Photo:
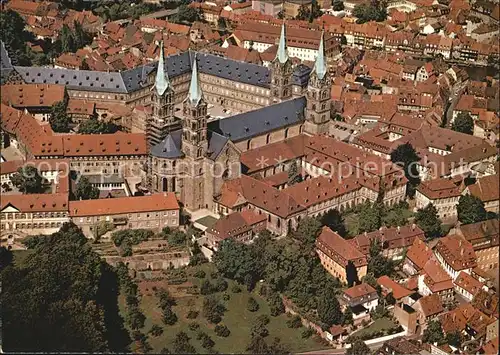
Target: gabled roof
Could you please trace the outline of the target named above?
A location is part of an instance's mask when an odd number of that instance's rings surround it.
[[[151,153],[154,157],[165,158],[170,159],[179,158],[183,156],[181,149],[182,139],[182,130],[178,129],[180,130],[174,131],[169,134],[159,143],[151,149]]]

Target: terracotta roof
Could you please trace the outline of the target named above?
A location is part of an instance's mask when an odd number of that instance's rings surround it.
[[[416,292],[407,289],[387,276],[383,275],[377,279],[377,283],[381,286],[384,291],[385,288],[385,292],[386,296],[387,294],[392,292],[393,296],[396,300],[399,300]]]
[[[441,322],[443,330],[445,333],[450,333],[456,331],[462,332],[466,326],[467,320],[471,317],[475,310],[473,306],[469,303],[465,303],[459,307],[443,314],[439,315],[439,319]]]
[[[424,241],[419,238],[415,238],[412,245],[408,250],[405,256],[416,266],[417,270],[422,270],[429,259],[430,259],[433,254],[431,249]]]
[[[483,286],[483,284],[467,273],[461,271],[455,280],[454,283],[456,286],[461,288],[468,292],[473,296],[476,295]]]
[[[84,100],[69,99],[68,102],[67,109],[67,113],[70,114],[77,114],[92,115],[94,112],[95,106],[95,102]]]
[[[440,296],[436,294],[432,294],[432,295],[425,296],[416,301],[420,304],[422,312],[423,313],[425,317],[429,317],[434,316],[443,312],[444,310],[441,300]]]
[[[248,209],[244,209],[244,210],[240,212],[241,217],[244,219],[247,225],[252,226],[259,223],[267,221],[265,215],[261,215],[253,212],[253,211]]]
[[[339,235],[328,227],[324,226],[316,241],[316,247],[331,258],[341,266],[346,267],[350,260],[357,267],[367,265],[366,257]]]
[[[417,226],[414,224],[398,227],[381,227],[380,229],[373,232],[361,234],[349,240],[352,244],[360,250],[363,254],[368,255],[371,242],[374,240],[381,242],[383,249],[391,249],[409,247],[414,243],[414,239],[417,238],[424,239],[424,232]]]
[[[454,270],[458,271],[470,268],[473,268],[477,266],[476,259],[476,255],[472,246],[472,244],[463,238],[457,235],[453,235],[440,238],[436,246],[436,250],[443,258]]]
[[[427,180],[422,182],[417,188],[417,190],[431,200],[434,200],[461,196],[461,191],[460,187],[455,184],[451,179],[447,178],[438,178],[440,179]]]
[[[421,273],[424,277],[423,281],[427,286],[433,293],[438,293],[443,291],[448,290],[453,288],[453,283],[451,278],[437,261],[433,259],[429,259],[425,265]]]
[[[53,193],[51,194],[34,194],[12,195],[5,195],[3,193],[0,197],[0,211],[10,205],[23,213],[34,212],[68,212],[68,193]]]
[[[223,240],[228,238],[237,236],[243,233],[249,232],[252,228],[246,222],[239,212],[234,212],[219,219],[207,232],[208,233],[215,236],[219,240]]]
[[[487,315],[492,316],[498,318],[499,312],[499,298],[498,294],[494,293],[489,293],[483,290],[480,290],[473,299],[471,303],[474,307],[478,309]]]
[[[63,136],[64,154],[66,157],[77,156],[98,156],[114,154],[115,155],[138,155],[136,156],[147,154],[147,145],[145,135],[140,133],[119,133],[115,134],[97,135],[92,134],[80,135],[69,135]]]
[[[1,101],[7,105],[20,108],[41,107],[49,107],[60,101],[63,101],[65,93],[65,89],[63,85],[41,84],[11,84],[7,85],[2,85]]]
[[[480,222],[466,225],[460,225],[458,233],[471,243],[475,250],[481,250],[481,249],[499,245],[499,239],[500,221],[496,218]]]
[[[134,213],[154,212],[168,210],[179,210],[179,205],[174,193],[161,193],[152,195],[104,199],[72,201],[69,204],[71,217],[100,216],[121,214]]]
[[[364,283],[360,284],[352,287],[345,290],[344,293],[346,295],[351,299],[369,295],[378,291],[368,284]]]
[[[500,177],[498,174],[482,177],[477,179],[476,183],[467,187],[467,188],[471,194],[481,199],[485,203],[498,200],[500,195]]]

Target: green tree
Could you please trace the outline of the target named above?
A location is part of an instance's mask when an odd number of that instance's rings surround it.
[[[435,206],[431,203],[422,209],[418,209],[415,215],[415,222],[424,232],[426,237],[432,239],[441,236],[441,227],[442,223],[439,218],[437,210]]]
[[[14,65],[18,65],[27,66],[31,64],[28,54],[28,48],[26,45],[27,42],[34,41],[34,37],[33,34],[25,30],[26,24],[22,17],[17,12],[10,10],[0,11],[0,28],[2,29],[0,32],[0,39],[4,44],[6,49],[9,53]]]
[[[347,307],[343,314],[342,321],[342,325],[349,325],[353,324],[353,313],[350,307]]]
[[[290,166],[288,172],[288,184],[289,186],[293,185],[302,181],[302,179],[300,173],[299,173],[296,161],[293,161]]]
[[[332,7],[334,11],[340,11],[344,10],[344,5],[343,1],[339,0],[333,0],[332,3]]]
[[[331,326],[335,324],[340,324],[342,320],[342,314],[339,303],[336,297],[333,289],[329,288],[325,290],[325,292],[320,295],[318,299],[317,311],[319,319],[329,328]]]
[[[302,219],[299,224],[294,234],[295,239],[299,240],[309,246],[313,246],[321,230],[321,222],[317,218],[307,217]]]
[[[230,330],[225,325],[221,324],[217,324],[214,329],[215,334],[220,337],[228,337],[230,334]]]
[[[201,344],[203,348],[208,349],[212,349],[215,344],[215,343],[209,335],[204,332],[199,332],[197,336],[197,339],[201,341]]]
[[[298,10],[297,16],[294,18],[297,20],[309,20],[310,16],[311,16],[311,12],[309,8],[309,6],[304,4],[303,6],[302,4]]]
[[[280,10],[277,15],[277,18],[280,19],[284,19],[284,14],[283,10]]]
[[[21,192],[28,194],[39,193],[43,192],[43,184],[44,180],[41,176],[38,170],[35,166],[31,165],[25,165],[19,168],[18,168],[16,174],[15,172],[11,178],[12,184]]]
[[[474,121],[470,114],[467,112],[460,112],[455,119],[452,124],[451,129],[458,132],[467,134],[472,135],[474,130]]]
[[[149,332],[155,337],[157,337],[163,334],[163,329],[160,325],[156,324],[154,324],[151,328]]]
[[[370,245],[370,257],[368,265],[368,272],[372,274],[376,278],[377,278],[383,275],[391,275],[394,271],[394,265],[393,261],[387,258],[382,255],[382,247],[381,243],[377,240],[373,240]]]
[[[170,245],[177,246],[181,245],[185,245],[187,240],[187,235],[183,232],[179,230],[176,230],[172,233],[170,233],[167,239]]]
[[[204,298],[202,311],[203,315],[209,322],[215,324],[220,322],[223,315],[225,311],[225,307],[221,304],[217,298],[213,296],[208,296]]]
[[[178,12],[176,15],[172,16],[171,21],[177,23],[188,23],[190,24],[197,21],[200,21],[201,19],[200,13],[195,9],[188,6],[184,4],[183,4],[178,7]]]
[[[347,349],[345,354],[348,355],[366,355],[371,353],[371,351],[369,347],[362,340],[358,339],[352,343],[350,348]]]
[[[182,331],[177,333],[173,342],[173,352],[177,354],[196,354],[196,351],[193,345],[190,344],[190,337],[184,332]]]
[[[12,264],[1,270],[2,290],[0,301],[2,305],[3,349],[7,352],[72,352],[76,351],[89,352],[124,352],[131,340],[125,329],[118,308],[118,298],[119,284],[116,272],[92,250],[81,230],[72,223],[65,223],[57,233],[40,238],[32,254],[25,261],[22,268]],[[25,335],[29,333],[29,342]]]
[[[381,224],[381,209],[379,205],[375,203],[373,204],[368,201],[366,201],[361,207],[358,217],[359,223],[359,232],[371,232],[376,230],[380,228]]]
[[[345,237],[347,234],[347,230],[346,230],[344,218],[337,209],[333,209],[331,210],[330,210],[325,214],[321,217],[321,224],[327,226],[332,230],[338,233],[340,236]]]
[[[460,348],[462,344],[462,337],[460,333],[461,332],[455,331],[446,334],[446,343],[457,348]]]
[[[56,103],[52,106],[51,113],[49,120],[51,127],[54,132],[63,133],[69,132],[69,127],[70,119],[66,112],[67,110],[67,100]]]
[[[118,126],[111,122],[101,121],[95,118],[92,118],[82,122],[78,127],[78,133],[83,134],[110,134],[115,133],[119,130]]]
[[[247,304],[247,310],[251,311],[249,312],[254,312],[258,311],[259,307],[259,305],[256,300],[252,297],[249,297]]]
[[[63,53],[69,52],[74,53],[76,49],[75,43],[72,31],[71,30],[67,24],[64,24],[62,28],[60,33],[62,50]]]
[[[73,31],[73,35],[75,50],[85,47],[89,42],[89,35],[85,32],[81,23],[76,21],[74,21]]]
[[[424,330],[422,340],[424,342],[433,344],[434,343],[438,343],[438,345],[442,345],[446,342],[441,323],[439,320],[433,320],[428,322],[427,328]]]
[[[357,17],[357,23],[361,23],[360,24],[371,21],[381,22],[387,19],[387,10],[385,5],[377,2],[378,3],[364,4],[356,5],[353,10],[354,17]]]
[[[77,200],[81,200],[98,199],[99,197],[99,189],[95,187],[91,184],[86,176],[81,176],[76,186],[75,195],[75,196]]]
[[[457,206],[458,220],[463,224],[468,224],[475,223],[483,221],[487,219],[487,213],[485,209],[484,202],[474,195],[467,194],[463,195],[459,198],[459,202]]]
[[[420,158],[413,147],[410,143],[406,143],[399,146],[391,152],[391,161],[396,164],[402,167],[404,171],[405,176],[408,180],[407,189],[407,194],[409,197],[413,197],[415,193],[416,186],[420,183],[420,179],[418,170],[417,165],[420,160]]]

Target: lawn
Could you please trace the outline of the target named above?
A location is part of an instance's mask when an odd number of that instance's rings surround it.
[[[398,327],[398,324],[393,321],[392,319],[386,317],[375,320],[371,325],[370,325],[359,330],[353,333],[352,334],[360,337],[365,334],[368,334],[373,333],[378,331],[387,330]]]
[[[304,351],[324,349],[324,345],[318,342],[315,336],[308,339],[303,339],[300,334],[305,328],[291,329],[286,326],[288,316],[283,314],[277,317],[270,316],[269,308],[266,301],[255,292],[249,293],[243,286],[241,293],[232,293],[232,286],[236,283],[227,279],[229,287],[225,292],[230,296],[228,301],[222,301],[222,293],[217,293],[227,310],[223,317],[222,324],[226,325],[231,333],[227,338],[218,337],[213,331],[214,325],[208,323],[202,315],[202,306],[204,295],[189,295],[177,288],[201,283],[200,279],[189,276],[188,283],[180,285],[166,285],[165,281],[156,282],[156,288],[167,288],[176,299],[177,305],[172,307],[178,318],[178,322],[171,326],[163,324],[161,311],[157,305],[157,300],[151,288],[152,282],[148,282],[146,287],[142,281],[140,288],[143,294],[141,300],[141,307],[147,318],[143,332],[148,333],[154,323],[163,327],[164,331],[162,335],[158,337],[149,336],[149,342],[153,348],[153,352],[158,353],[162,348],[167,347],[172,351],[172,342],[176,334],[180,331],[185,331],[191,339],[191,343],[199,353],[207,353],[207,350],[202,348],[200,342],[195,338],[198,331],[206,332],[215,342],[214,349],[222,353],[243,353],[250,339],[250,331],[253,321],[260,315],[265,314],[269,316],[271,322],[266,326],[269,331],[268,341],[272,341],[276,337],[280,338],[282,344],[286,345],[288,349],[294,353]],[[214,268],[213,264],[206,264],[199,267],[191,267],[187,269],[190,275],[199,268],[205,269],[208,279]],[[254,297],[259,305],[259,311],[251,312],[246,309],[247,301],[250,296]],[[191,310],[199,311],[198,317],[193,320],[187,319],[186,315]],[[200,325],[199,329],[194,331],[189,330],[188,326],[193,321]],[[124,299],[119,301],[123,305]]]

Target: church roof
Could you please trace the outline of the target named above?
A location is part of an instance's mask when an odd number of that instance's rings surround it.
[[[197,106],[202,99],[203,96],[198,77],[197,60],[195,55],[195,57],[192,66],[192,72],[190,84],[187,99],[193,106]]]
[[[278,59],[280,63],[284,64],[289,58],[287,51],[286,45],[285,30],[285,24],[283,23],[282,25],[278,48],[275,60]]]
[[[181,144],[182,130],[180,129],[172,132],[168,135],[159,143],[151,149],[151,154],[156,157],[162,158],[171,159],[179,158],[183,156],[181,149]]]
[[[208,131],[209,142],[208,155],[211,160],[216,160],[219,155],[226,144],[229,140],[228,138],[221,135],[215,132]]]
[[[324,33],[322,33],[318,52],[318,55],[315,61],[313,72],[315,72],[317,76],[320,80],[324,78],[324,77],[327,73],[327,64],[325,56],[324,47]]]
[[[4,84],[3,83],[5,79],[6,80],[10,72],[12,71],[13,67],[8,53],[2,41],[0,41],[0,83]]]
[[[214,121],[208,123],[208,129],[218,133],[230,139],[231,141],[236,142],[243,140],[295,124],[304,120],[303,112],[306,105],[306,100],[304,96],[296,99],[286,101],[259,109],[240,114],[220,120]]]

